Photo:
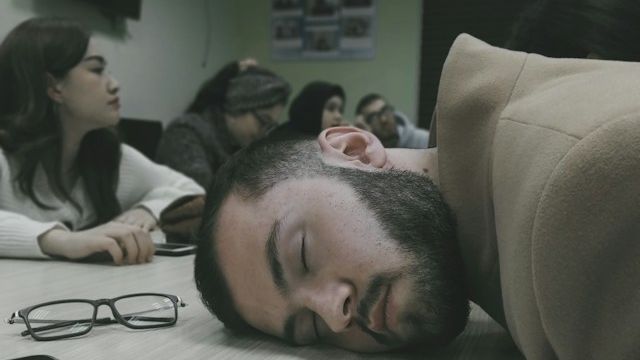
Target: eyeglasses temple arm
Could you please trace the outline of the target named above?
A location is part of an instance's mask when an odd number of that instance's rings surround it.
[[[132,316],[126,315],[128,316],[121,316],[127,321],[138,320],[142,321],[159,322],[171,322],[175,319],[172,317],[150,317],[138,316],[134,315]]]
[[[17,322],[23,321],[21,320],[23,319],[19,318],[19,311],[14,311],[16,312],[12,313],[10,317],[4,320],[8,324],[14,324]]]
[[[62,327],[66,327],[73,324],[80,323],[84,323],[91,322],[93,319],[81,319],[77,320],[62,321],[58,320],[45,320],[48,322],[55,321],[59,321],[53,324],[39,327],[33,327],[30,329],[34,332],[50,330]],[[117,323],[116,319],[106,318],[100,318],[95,320],[94,324],[99,325],[104,325]],[[30,334],[29,330],[26,330],[21,333],[22,337]],[[34,322],[32,319],[30,322]]]

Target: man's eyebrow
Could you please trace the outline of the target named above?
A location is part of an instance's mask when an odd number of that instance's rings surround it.
[[[289,289],[286,281],[284,277],[282,265],[279,259],[279,252],[278,247],[279,237],[280,221],[276,220],[271,228],[265,247],[265,255],[266,255],[273,281],[280,292],[283,296],[287,294]]]
[[[97,55],[92,55],[90,56],[84,57],[83,62],[93,61],[92,60],[98,61],[102,63],[102,65],[106,65],[106,60],[103,56]]]

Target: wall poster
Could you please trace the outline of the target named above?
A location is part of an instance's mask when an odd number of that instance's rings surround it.
[[[272,0],[271,31],[272,57],[277,60],[324,59],[366,59],[374,57],[375,10],[376,6],[375,0]]]

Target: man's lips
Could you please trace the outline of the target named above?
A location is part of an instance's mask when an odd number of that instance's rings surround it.
[[[119,98],[120,97],[117,97],[108,102],[108,105],[114,106],[114,107],[118,108],[120,107]]]
[[[375,332],[382,333],[387,331],[387,307],[389,295],[391,287],[392,286],[388,285],[379,300],[374,307],[371,312],[371,316],[369,320],[369,328]]]

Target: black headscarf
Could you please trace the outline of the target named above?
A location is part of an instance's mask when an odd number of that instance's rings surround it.
[[[332,97],[337,95],[346,103],[346,97],[344,91],[341,86],[321,81],[315,81],[306,85],[300,92],[292,102],[289,111],[289,121],[286,126],[291,130],[301,133],[314,136],[320,134],[323,113],[326,102]]]

